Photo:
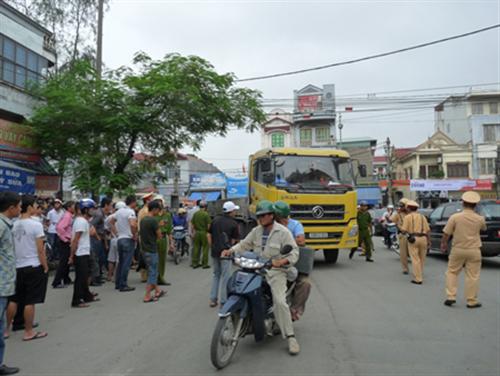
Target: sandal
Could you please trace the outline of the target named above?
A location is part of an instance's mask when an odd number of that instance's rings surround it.
[[[155,296],[156,297],[151,298],[148,300],[143,300],[143,303],[148,303],[157,302],[158,300],[159,299]]]
[[[160,298],[166,295],[166,291],[162,290],[159,292],[161,293],[155,294],[155,298],[159,299]]]
[[[44,338],[48,336],[48,333],[46,332],[36,332],[34,336],[27,338],[23,338],[23,341],[30,341],[32,340]]]
[[[72,305],[72,308],[86,308],[90,307],[90,305],[84,302],[74,305]]]

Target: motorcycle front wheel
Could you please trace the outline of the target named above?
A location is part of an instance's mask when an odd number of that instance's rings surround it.
[[[221,369],[225,367],[229,364],[238,344],[239,333],[236,333],[237,327],[236,323],[237,321],[236,316],[233,315],[219,318],[212,337],[211,346],[211,362],[217,369]]]
[[[181,254],[179,242],[177,242],[176,247],[176,249],[174,251],[174,262],[177,266],[179,264],[180,258],[180,252]]]

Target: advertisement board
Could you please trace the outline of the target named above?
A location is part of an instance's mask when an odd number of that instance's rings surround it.
[[[226,185],[226,179],[224,173],[200,173],[196,174],[190,174],[190,185],[189,189],[192,191],[203,190],[221,190],[225,189]]]
[[[248,196],[248,176],[244,173],[239,174],[229,174],[226,176],[227,184],[227,198],[231,199],[232,198],[243,198]]]
[[[35,194],[35,177],[34,173],[18,169],[7,167],[0,167],[0,191],[13,191],[18,193],[29,194]]]
[[[445,179],[441,180],[410,180],[410,191],[451,191],[474,190],[492,190],[492,182],[489,180],[484,180],[456,179]]]

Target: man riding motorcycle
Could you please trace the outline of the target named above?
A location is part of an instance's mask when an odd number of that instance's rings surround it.
[[[266,275],[266,279],[271,289],[273,300],[275,318],[283,337],[288,339],[288,350],[291,355],[297,355],[300,351],[300,347],[295,337],[290,310],[286,300],[287,282],[287,272],[282,268],[286,266],[292,266],[297,262],[299,254],[297,245],[290,231],[284,226],[275,221],[275,208],[272,202],[265,200],[261,200],[257,205],[256,210],[256,214],[259,224],[239,243],[235,245],[228,250],[224,250],[220,256],[227,257],[234,253],[238,254],[252,250],[257,254],[267,258],[272,258],[272,268]],[[284,257],[280,257],[280,250],[286,245],[291,245],[293,250]]]
[[[296,280],[296,285],[293,292],[291,307],[292,321],[298,321],[304,312],[306,303],[310,294],[312,284],[308,275],[303,272],[299,269],[298,276]],[[285,201],[276,201],[274,204],[275,207],[276,221],[289,229],[300,248],[300,252],[303,252],[306,246],[305,241],[305,232],[302,224],[298,221],[290,218],[290,207]],[[312,254],[315,251],[309,250]]]

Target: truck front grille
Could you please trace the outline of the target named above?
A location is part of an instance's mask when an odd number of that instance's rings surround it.
[[[344,219],[345,209],[344,205],[290,205],[291,213],[291,218],[298,220],[340,220]]]

